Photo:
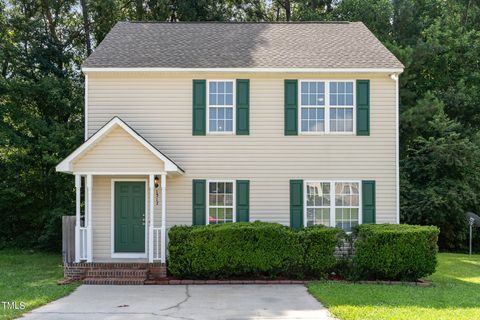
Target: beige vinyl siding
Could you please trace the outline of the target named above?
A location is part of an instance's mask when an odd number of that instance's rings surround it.
[[[73,164],[73,171],[78,172],[100,172],[104,173],[113,172],[144,172],[148,171],[157,172],[161,172],[165,169],[163,161],[153,154],[121,127],[117,126],[107,133],[105,137],[98,142]]]
[[[92,135],[114,116],[118,116],[125,121],[186,171],[183,176],[167,177],[167,224],[192,224],[191,179],[250,179],[250,219],[278,222],[289,225],[289,179],[322,180],[346,179],[361,180],[376,180],[377,192],[377,223],[396,223],[395,102],[395,82],[391,80],[388,74],[239,74],[201,73],[197,74],[127,73],[90,73],[88,93],[88,134]],[[370,136],[360,136],[343,134],[284,136],[284,79],[316,79],[320,80],[347,79],[370,79],[371,97],[371,125]],[[192,136],[192,79],[237,79],[250,79],[250,136],[222,135]]]
[[[112,184],[113,180],[123,179],[136,180],[140,181],[147,180],[147,186],[146,191],[148,200],[149,199],[148,176],[93,176],[92,201],[92,225],[93,261],[100,262],[117,261],[122,259],[111,259],[112,247],[112,199]],[[161,223],[161,194],[159,189],[159,197],[158,206],[154,200],[154,227],[160,227]],[[148,215],[149,207],[147,202],[146,216]]]

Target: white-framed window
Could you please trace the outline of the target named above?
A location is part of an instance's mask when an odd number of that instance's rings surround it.
[[[208,190],[207,194],[208,198],[207,201],[208,205],[207,212],[207,224],[218,224],[230,222],[235,222],[235,215],[234,210],[235,200],[235,185],[234,181],[208,181]]]
[[[361,183],[358,181],[306,181],[304,187],[305,191],[304,202],[304,216],[305,226],[309,226],[321,224],[328,226],[341,228],[348,232],[352,231],[353,227],[361,223]]]
[[[208,80],[208,108],[207,112],[208,122],[208,133],[234,133],[235,113],[235,99],[234,80]]]
[[[300,133],[310,134],[321,133],[353,133],[355,124],[355,90],[354,81],[350,80],[337,80],[333,81],[319,80],[301,80],[299,83],[299,100],[300,104],[299,113],[299,119]]]

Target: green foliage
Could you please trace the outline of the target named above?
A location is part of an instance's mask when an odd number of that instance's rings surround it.
[[[295,231],[279,224],[261,222],[247,223],[242,222],[233,224],[198,226],[175,226],[170,229],[168,246],[169,254],[169,272],[174,276],[182,278],[227,278],[238,277],[245,278],[252,277],[256,278],[261,277],[273,278],[278,277],[301,277],[308,276],[317,278],[325,276],[335,263],[334,253],[341,231],[333,228],[319,227],[306,228],[300,231]]]
[[[475,211],[478,200],[478,190],[480,190],[480,150],[479,146],[460,134],[460,128],[459,124],[447,119],[444,113],[436,116],[424,126],[423,130],[428,138],[419,137],[414,140],[406,151],[404,157],[401,161],[402,169],[401,173],[402,177],[401,184],[402,195],[401,208],[401,220],[406,223],[414,224],[437,225],[441,231],[439,244],[442,248],[451,249],[461,248],[466,243],[468,228],[464,213],[469,210]]]
[[[438,250],[437,243],[439,231],[437,227],[431,226],[399,225],[386,224],[382,225],[363,225],[357,226],[354,232],[356,239],[354,243],[355,247],[354,266],[362,277],[377,279],[404,280],[415,280],[432,274],[435,270],[437,262],[436,256]]]
[[[79,68],[87,53],[87,38],[95,47],[118,21],[332,21],[336,20],[361,21],[402,61],[406,68],[400,79],[400,104],[401,212],[402,222],[421,224],[436,224],[441,230],[439,245],[443,249],[462,250],[466,245],[464,211],[480,212],[478,196],[480,174],[477,157],[480,144],[480,21],[480,5],[478,1],[444,0],[223,0],[180,1],[164,0],[65,0],[59,1],[20,0],[0,2],[0,246],[35,246],[59,250],[60,231],[59,216],[73,213],[74,205],[73,178],[54,171],[54,166],[80,144],[83,138],[83,79]],[[457,176],[443,174],[455,171]]]

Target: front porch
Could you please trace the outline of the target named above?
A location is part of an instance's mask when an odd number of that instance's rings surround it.
[[[167,178],[172,179],[179,175],[183,174],[183,170],[120,119],[115,117],[57,166],[57,171],[73,174],[75,178],[76,198],[75,243],[75,264],[85,269],[89,263],[107,263],[111,265],[126,263],[137,264],[162,264],[166,263],[167,223]]]
[[[143,263],[166,262],[166,247],[167,235],[166,231],[167,219],[166,207],[167,175],[163,173],[144,175],[90,175],[75,175],[76,195],[75,252],[75,262],[122,262]],[[129,189],[140,187],[139,194],[128,194]],[[120,188],[127,188],[127,194],[121,192]]]

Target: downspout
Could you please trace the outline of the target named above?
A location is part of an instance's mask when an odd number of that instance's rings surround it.
[[[395,120],[396,124],[395,135],[396,135],[395,140],[395,159],[396,165],[395,163],[396,173],[396,223],[399,224],[400,222],[400,179],[399,156],[399,73],[394,73],[390,75],[391,79],[395,81],[396,90],[395,97]]]

